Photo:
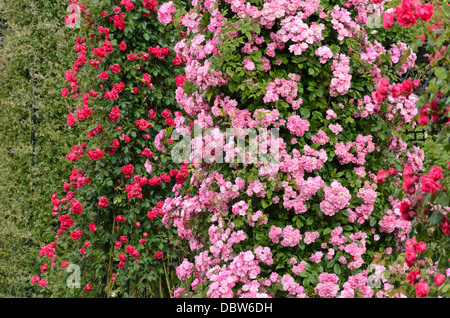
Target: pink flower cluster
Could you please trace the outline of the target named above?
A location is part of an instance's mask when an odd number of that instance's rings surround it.
[[[294,103],[294,98],[296,98],[298,90],[297,83],[294,81],[283,79],[276,78],[273,82],[270,82],[266,89],[266,92],[263,99],[264,103],[275,102],[279,100],[280,96],[285,98],[286,102],[290,103]]]
[[[302,234],[301,236],[299,229],[295,229],[290,225],[289,225],[283,228],[283,229],[274,225],[270,228],[269,234],[268,234],[273,243],[279,243],[279,242],[281,238],[282,240],[280,244],[283,246],[291,246],[289,247],[295,246],[299,243],[302,238]]]
[[[332,78],[330,86],[330,95],[333,97],[346,94],[350,87],[351,83],[352,75],[348,73],[350,72],[350,58],[344,54],[339,54],[333,58],[333,62],[331,68],[334,77]]]
[[[317,49],[316,49],[315,53],[319,58],[319,62],[323,64],[324,64],[330,59],[333,57],[333,54],[329,47],[325,46],[322,46]]]
[[[339,161],[341,165],[352,163],[359,165],[364,165],[366,161],[365,157],[370,153],[375,150],[375,145],[372,141],[372,135],[364,136],[358,135],[354,142],[348,142],[344,145],[342,142],[336,143],[335,148],[335,154]],[[356,155],[350,152],[351,148],[356,149]]]
[[[292,134],[297,135],[295,136],[302,137],[305,133],[305,132],[309,130],[310,123],[306,120],[302,119],[299,115],[293,115],[289,117],[289,118],[286,126]]]
[[[157,14],[158,21],[166,25],[172,20],[172,16],[176,11],[176,9],[173,2],[169,1],[162,4],[160,8],[158,9]]]
[[[336,180],[331,183],[331,185],[324,188],[324,197],[320,204],[320,209],[325,215],[332,216],[336,213],[348,206],[350,203],[351,195],[348,189],[344,187]]]

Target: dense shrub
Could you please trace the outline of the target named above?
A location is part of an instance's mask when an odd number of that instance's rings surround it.
[[[174,164],[162,150],[171,143],[169,131],[179,122],[174,93],[184,62],[171,48],[182,35],[182,28],[169,23],[173,3],[161,3],[146,0],[138,2],[127,1],[71,2],[72,12],[68,14],[65,21],[68,26],[80,26],[74,48],[78,54],[72,68],[65,72],[66,85],[60,83],[61,93],[68,101],[70,108],[66,115],[67,125],[78,129],[82,132],[78,138],[72,140],[72,147],[65,157],[74,164],[65,174],[63,189],[52,196],[53,215],[59,222],[56,239],[41,246],[41,273],[32,279],[43,295],[65,295],[87,297],[112,296],[168,296],[174,274],[173,264],[187,254],[172,231],[167,231],[160,222],[163,201],[174,184],[183,182],[187,176],[181,163]]]
[[[449,40],[450,30],[449,24],[450,10],[448,3],[440,5],[436,3],[418,3],[408,0],[404,0],[385,16],[391,21],[390,26],[397,25],[418,30],[419,34],[424,34],[413,45],[425,47],[428,54],[428,62],[425,66],[428,77],[422,84],[422,93],[416,103],[419,111],[415,118],[418,125],[425,128],[429,136],[422,149],[424,160],[422,165],[409,161],[405,163],[402,169],[402,175],[396,182],[403,186],[394,194],[400,202],[399,207],[403,219],[412,222],[408,241],[404,244],[405,252],[399,260],[406,267],[405,276],[402,282],[404,293],[411,297],[448,297],[450,285],[448,283],[450,252],[449,247],[450,237],[449,208],[450,160],[449,109],[450,101],[448,79],[448,71],[450,60]]]
[[[396,42],[385,48],[376,39],[377,35],[366,25],[370,1],[229,1],[193,2],[194,8],[178,20],[187,28],[187,37],[175,45],[175,51],[186,59],[184,86],[177,88],[176,97],[187,118],[196,124],[182,140],[192,140],[190,149],[180,142],[166,151],[184,149],[194,170],[189,184],[175,188],[175,197],[165,199],[163,223],[169,228],[176,228],[180,237],[188,241],[195,256],[185,259],[176,271],[183,283],[174,295],[182,297],[399,297],[405,296],[380,275],[384,266],[371,262],[382,255],[394,261],[409,233],[410,222],[402,220],[392,196],[398,186],[387,181],[399,173],[403,162],[411,160],[421,163],[421,151],[409,148],[401,138],[401,130],[410,125],[417,113],[415,89],[418,85],[409,80],[395,84],[392,77],[404,74],[413,65],[417,55],[404,43]],[[245,138],[253,129],[257,131],[253,138]],[[265,135],[258,133],[258,129],[270,131]],[[382,5],[378,0],[372,9]],[[388,174],[377,174],[385,169]]]

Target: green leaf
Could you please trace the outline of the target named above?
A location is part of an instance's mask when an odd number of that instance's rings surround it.
[[[443,196],[439,197],[439,198],[436,203],[441,206],[444,207],[448,207],[449,205],[449,199],[448,195],[444,194]]]
[[[339,265],[337,264],[335,264],[333,268],[334,273],[337,273],[335,274],[340,275],[341,273],[341,269]]]
[[[431,216],[430,219],[430,224],[436,226],[441,224],[442,220],[442,214],[438,211],[434,211]]]
[[[438,67],[440,68],[436,68],[434,72],[436,76],[444,80],[447,79],[447,72],[444,67]]]

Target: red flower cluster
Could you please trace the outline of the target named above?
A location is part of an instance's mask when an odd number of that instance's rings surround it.
[[[186,79],[186,77],[182,75],[177,75],[179,76],[175,77],[176,86],[179,87],[184,87],[184,83]]]
[[[395,84],[389,87],[389,79],[383,77],[380,81],[380,85],[372,94],[373,99],[378,103],[383,102],[387,97],[390,92],[394,98],[398,97],[401,95],[408,96],[413,93],[414,89],[420,86],[420,80],[412,80],[411,78],[404,81],[405,82]]]
[[[88,156],[93,160],[98,160],[104,157],[104,152],[98,148],[91,150],[88,151]]]
[[[397,22],[404,27],[410,27],[416,25],[418,18],[426,22],[430,20],[434,14],[433,9],[434,9],[433,4],[423,4],[417,5],[417,1],[413,0],[402,0],[402,2],[399,6],[395,7],[395,11],[387,11],[384,15],[383,20],[383,24],[384,28],[388,29],[392,28],[395,24],[395,20],[397,17]]]
[[[106,207],[108,206],[109,202],[105,197],[100,197],[99,199],[98,206],[101,207]]]
[[[81,158],[84,154],[84,150],[86,149],[87,145],[88,144],[84,143],[80,145],[82,146],[76,145],[75,144],[72,148],[71,152],[66,155],[66,159],[71,160],[69,161],[75,162]]]
[[[130,184],[126,185],[127,196],[128,200],[134,197],[142,198],[142,186],[146,184],[148,180],[147,179],[146,177],[142,177],[138,175],[134,175],[134,181]]]
[[[165,47],[160,48],[159,44],[155,47],[150,47],[148,50],[148,54],[151,56],[156,56],[160,60],[171,54],[171,50]]]
[[[157,5],[158,4],[156,0],[143,0],[143,6],[153,12],[155,12]]]
[[[72,231],[70,235],[72,240],[74,240],[74,241],[79,239],[82,235],[82,231],[80,230],[76,230]]]

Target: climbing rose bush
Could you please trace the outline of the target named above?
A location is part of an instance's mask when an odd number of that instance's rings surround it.
[[[410,222],[411,226],[408,238],[404,245],[404,251],[398,261],[405,269],[401,284],[405,294],[411,297],[448,297],[449,293],[450,257],[449,249],[450,235],[449,209],[450,155],[449,125],[450,121],[449,110],[450,100],[448,88],[448,72],[450,52],[448,46],[450,9],[450,5],[403,0],[400,4],[387,10],[384,16],[384,27],[389,29],[397,23],[404,27],[416,28],[420,36],[417,40],[411,39],[415,47],[425,46],[429,60],[425,68],[430,75],[428,81],[416,103],[418,114],[413,118],[418,126],[425,128],[430,135],[426,144],[431,144],[426,152],[415,148],[421,160],[415,160],[413,155],[404,162],[401,173],[392,181],[399,185],[399,190],[394,194],[402,219]],[[427,164],[420,164],[423,159]]]
[[[381,275],[384,265],[372,262],[382,255],[393,261],[401,250],[401,242],[407,241],[411,223],[403,219],[392,196],[398,185],[385,181],[399,174],[402,163],[409,160],[419,167],[423,159],[421,150],[412,148],[400,138],[400,130],[410,125],[417,114],[415,84],[411,80],[396,82],[389,75],[401,75],[414,65],[416,56],[405,43],[395,43],[386,48],[373,38],[367,23],[368,17],[383,3],[364,1],[225,1],[192,1],[192,9],[174,20],[186,28],[186,37],[175,45],[174,51],[186,61],[183,78],[176,90],[176,99],[186,120],[174,128],[173,143],[163,150],[182,157],[192,175],[186,184],[173,186],[174,197],[164,199],[162,223],[169,229],[175,228],[180,238],[188,242],[193,255],[184,259],[176,271],[181,283],[174,293],[174,297],[327,297],[331,298],[374,297],[405,297]],[[249,131],[258,132],[253,138],[245,138]],[[389,174],[378,174],[384,168]]]
[[[79,127],[85,133],[77,139],[65,157],[73,163],[60,192],[54,194],[51,199],[57,229],[54,241],[41,248],[39,261],[43,263],[40,274],[32,279],[41,293],[89,297],[137,294],[166,296],[171,285],[169,281],[175,274],[169,265],[185,255],[183,247],[161,223],[163,203],[173,185],[183,183],[188,174],[182,166],[173,162],[161,151],[171,142],[165,132],[170,131],[179,120],[174,93],[184,60],[175,54],[172,42],[181,39],[181,26],[168,25],[178,2],[163,3],[152,0],[137,1],[124,0],[115,2],[105,1],[84,4],[70,0],[68,5],[82,16],[70,16],[72,27],[76,21],[81,27],[74,48],[79,54],[72,68],[65,72],[65,80],[61,93],[67,100],[67,125]],[[68,282],[79,284],[78,288],[68,288]]]

